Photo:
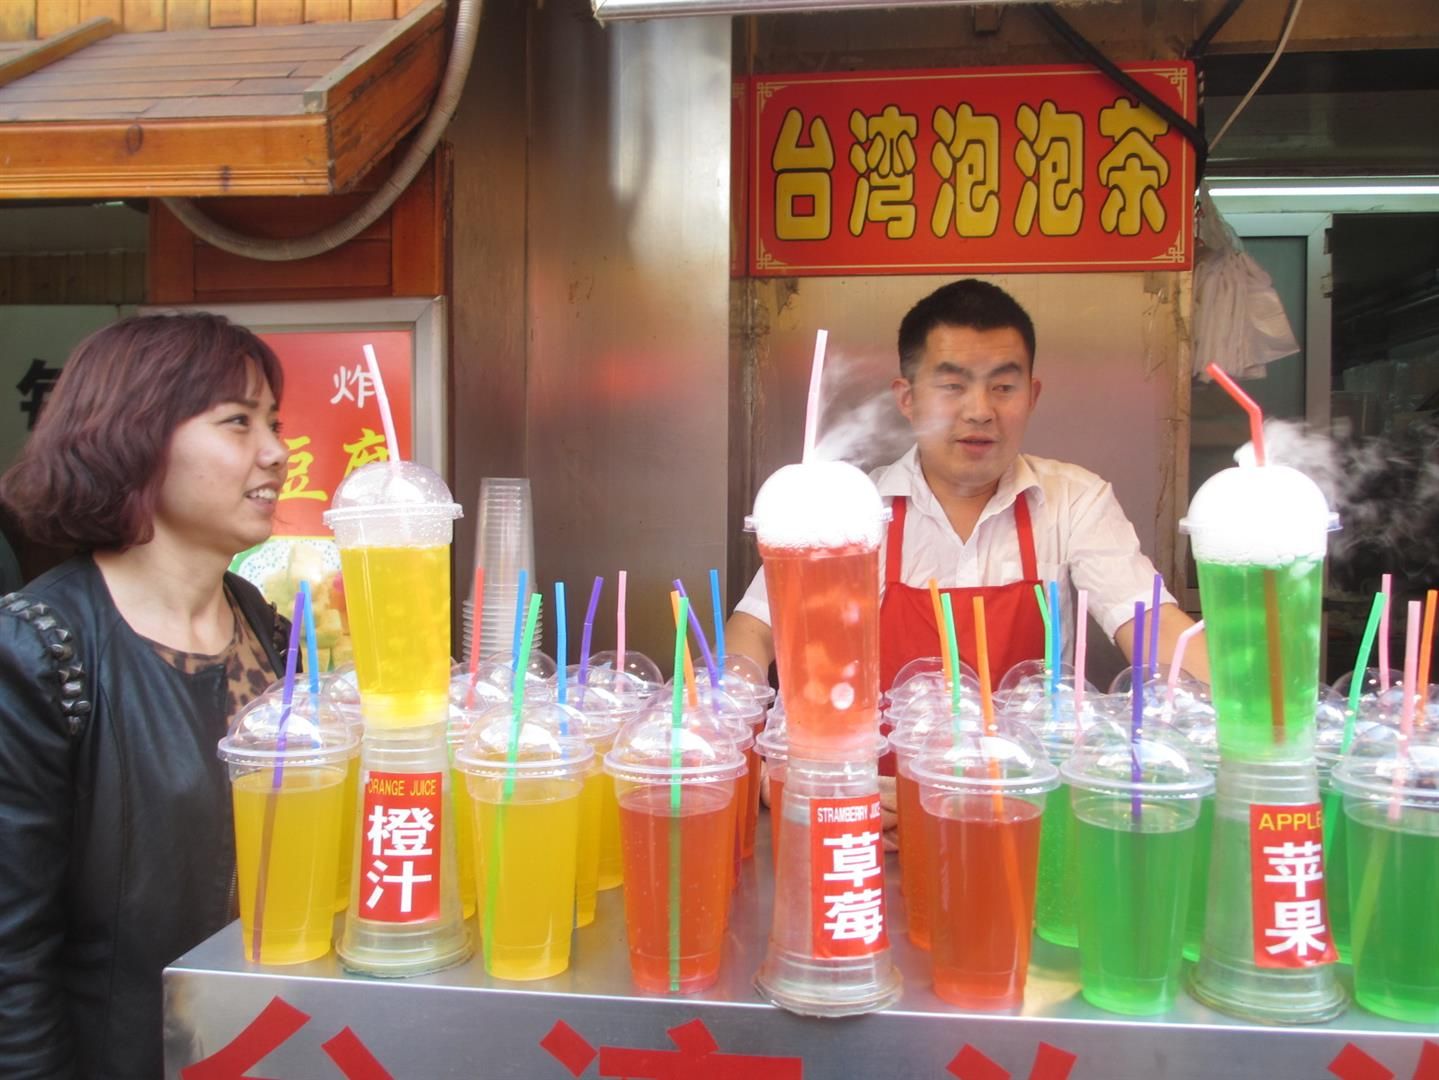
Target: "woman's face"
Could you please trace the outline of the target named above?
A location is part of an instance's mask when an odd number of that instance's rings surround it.
[[[258,369],[254,369],[244,400],[222,403],[178,425],[170,441],[165,475],[157,501],[154,523],[157,537],[163,533],[178,542],[211,550],[228,558],[270,537],[288,452],[278,433],[277,406],[274,396]]]

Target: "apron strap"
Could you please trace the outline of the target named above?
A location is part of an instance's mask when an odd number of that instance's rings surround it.
[[[1026,581],[1038,581],[1037,563],[1031,516],[1027,500],[1027,492],[1020,492],[1016,498],[1014,506],[1022,569],[1022,578]]]
[[[886,539],[886,585],[896,585],[901,583],[902,550],[907,501],[906,496],[894,496],[891,505],[892,516]]]

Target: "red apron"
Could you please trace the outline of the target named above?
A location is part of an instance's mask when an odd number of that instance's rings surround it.
[[[977,653],[972,606],[973,596],[984,598],[991,685],[996,688],[1001,677],[1019,662],[1044,656],[1044,627],[1033,590],[1039,583],[1031,517],[1025,492],[1015,497],[1014,510],[1023,580],[1005,585],[940,589],[951,598],[961,659],[977,668]],[[887,692],[900,668],[914,658],[942,655],[940,628],[936,624],[930,591],[905,585],[901,578],[903,535],[908,499],[898,495],[892,499],[892,517],[886,544],[885,590],[880,609],[880,685]],[[881,772],[893,775],[893,755],[887,753],[881,762]]]

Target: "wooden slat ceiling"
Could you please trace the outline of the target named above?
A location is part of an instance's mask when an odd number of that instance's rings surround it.
[[[444,63],[443,0],[427,0],[401,20],[118,34],[103,18],[41,42],[0,42],[0,198],[100,197],[319,194],[345,191],[426,114]]]

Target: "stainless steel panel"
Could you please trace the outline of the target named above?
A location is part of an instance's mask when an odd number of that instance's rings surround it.
[[[253,1071],[255,1075],[294,1077],[336,1076],[322,1046],[348,1028],[392,1076],[442,1079],[563,1077],[566,1067],[539,1044],[562,1022],[593,1049],[608,1047],[596,1063],[581,1050],[570,1075],[648,1077],[801,1076],[793,1060],[766,1071],[757,1063],[726,1062],[724,1055],[761,1055],[801,1060],[805,1080],[858,1077],[949,1077],[948,1065],[967,1044],[1015,1076],[1027,1076],[1042,1042],[1077,1057],[1071,1070],[1056,1068],[1042,1075],[1113,1080],[1257,1080],[1330,1076],[1329,1065],[1350,1041],[1399,1077],[1414,1076],[1428,1031],[1374,1017],[1355,1007],[1331,1023],[1298,1029],[1260,1026],[1222,1017],[1183,995],[1170,1014],[1136,1019],[1102,1012],[1078,997],[1076,953],[1037,941],[1021,1015],[964,1013],[936,999],[929,986],[928,957],[908,944],[894,858],[887,860],[891,944],[905,983],[898,1005],[867,1017],[833,1021],[798,1018],[759,1001],[751,982],[763,956],[772,912],[768,829],[762,826],[757,855],[747,863],[734,902],[718,986],[687,999],[642,995],[630,984],[621,890],[600,894],[596,923],[575,933],[572,969],[556,978],[530,983],[501,983],[486,977],[480,958],[443,973],[407,980],[375,980],[345,974],[333,958],[289,968],[258,968],[243,961],[238,924],[233,924],[166,970],[167,1076],[223,1048],[244,1030],[277,995],[309,1019]],[[671,1030],[699,1019],[718,1045],[715,1057],[678,1057]],[[660,1061],[643,1068],[621,1068],[613,1048],[654,1048]],[[960,1068],[955,1077],[991,1076],[992,1070]]]
[[[687,19],[598,27],[583,0],[545,3],[532,17],[529,188],[527,469],[534,491],[537,566],[541,581],[566,580],[574,597],[570,621],[577,624],[593,574],[609,579],[602,612],[613,612],[615,571],[630,571],[628,643],[661,661],[673,647],[668,582],[678,575],[702,595],[708,567],[723,566],[726,548],[730,27],[725,19]],[[613,618],[607,613],[595,628],[595,648],[613,644]]]

